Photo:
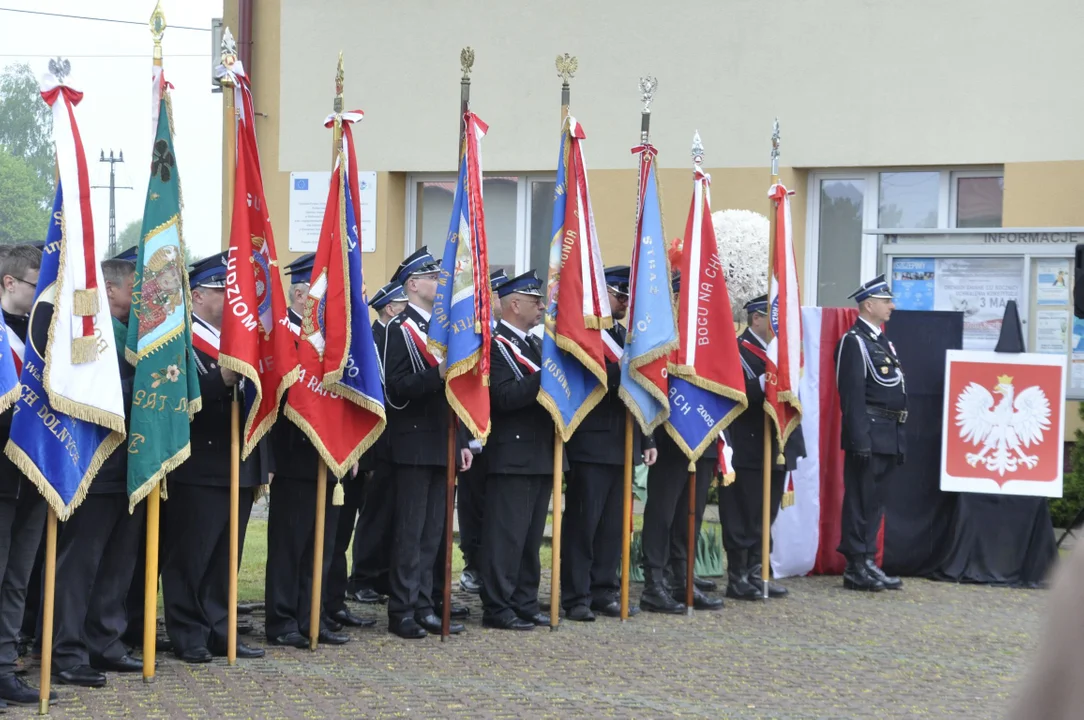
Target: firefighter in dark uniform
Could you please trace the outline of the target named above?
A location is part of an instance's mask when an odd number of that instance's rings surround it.
[[[410,640],[441,632],[438,600],[442,582],[451,578],[437,578],[444,536],[448,427],[450,410],[445,393],[445,362],[428,351],[428,331],[440,266],[424,246],[401,263],[393,279],[402,283],[409,300],[406,310],[388,326],[385,371],[388,430],[395,475],[395,497],[389,575],[389,631]],[[461,471],[469,468],[473,458],[465,440],[457,455]],[[453,621],[449,632],[462,633],[464,626]]]
[[[484,627],[522,631],[549,624],[549,617],[539,611],[538,590],[541,574],[539,554],[548,511],[553,470],[554,424],[550,415],[537,400],[541,381],[542,343],[528,331],[542,321],[544,310],[542,284],[533,270],[506,282],[498,291],[503,311],[491,343],[491,377],[490,388],[492,429],[485,447],[488,472],[480,558],[481,591]]]
[[[868,591],[903,588],[901,580],[887,575],[876,565],[877,537],[883,515],[886,490],[898,465],[903,465],[906,453],[904,424],[907,418],[907,402],[904,375],[894,348],[883,332],[882,325],[888,321],[894,308],[893,297],[884,275],[878,275],[850,295],[859,305],[859,318],[838,344],[836,368],[842,415],[842,448],[845,452],[844,467],[844,496],[841,515],[841,538],[838,551],[848,559],[843,584],[848,589]]]
[[[460,547],[465,565],[459,580],[460,590],[477,595],[481,588],[481,578],[478,568],[487,475],[487,458],[479,441],[472,439],[470,447],[476,453],[470,470],[461,474],[458,480],[456,506],[459,525]],[[492,334],[501,318],[500,300],[497,291],[509,280],[503,268],[492,272],[490,278],[492,316],[490,322]]]
[[[319,454],[303,431],[281,415],[270,432],[276,472],[271,492],[267,529],[267,549],[265,590],[266,636],[269,644],[302,648],[309,647],[310,617],[313,582],[313,551],[316,505],[316,472]],[[313,267],[313,254],[307,254],[290,264],[286,272],[291,278],[288,316],[291,328],[300,330],[301,318]],[[334,484],[333,478],[326,492],[323,566],[320,570],[323,584],[328,574],[339,508],[332,503]],[[319,630],[319,643],[336,645],[346,643],[350,637],[331,630],[324,619]]]
[[[353,549],[353,564],[349,588],[353,599],[363,603],[387,603],[389,558],[392,539],[392,510],[395,500],[395,477],[391,459],[390,430],[386,430],[361,459],[362,472],[370,472],[360,499],[360,512],[357,519]],[[393,281],[378,290],[369,301],[369,305],[378,315],[371,326],[383,383],[387,346],[387,327],[406,307],[407,297],[401,283]]]
[[[165,551],[163,560],[162,581],[166,628],[177,658],[190,663],[210,662],[214,656],[227,656],[227,640],[231,426],[231,402],[242,377],[218,364],[218,349],[225,296],[226,255],[225,251],[200,261],[190,269],[193,339],[203,407],[190,424],[191,457],[168,476],[169,514],[164,530]],[[245,532],[256,490],[267,482],[272,459],[264,441],[239,466],[239,549],[244,547]],[[266,651],[237,642],[237,658],[261,658]]]
[[[763,441],[765,412],[763,407],[767,344],[773,336],[768,313],[767,295],[761,295],[745,303],[748,326],[738,339],[748,407],[728,428],[732,441],[735,481],[719,490],[719,511],[722,522],[723,543],[727,558],[727,597],[742,600],[763,599],[762,565]],[[770,520],[773,524],[780,507],[787,473],[794,470],[798,458],[806,455],[801,426],[795,428],[784,446],[784,464],[774,464],[779,454],[773,425],[771,455],[773,462],[770,479]],[[787,595],[787,589],[775,582],[768,582],[769,597],[781,598]]]
[[[562,526],[562,571],[561,584],[562,606],[568,620],[591,621],[595,619],[593,611],[612,617],[620,617],[618,566],[620,562],[622,544],[626,406],[618,394],[621,377],[620,355],[623,351],[627,330],[617,322],[605,332],[608,391],[603,401],[588,414],[565,447],[570,466]],[[614,321],[625,319],[629,297],[629,266],[615,266],[604,270]],[[652,465],[656,455],[653,439],[644,444],[642,432],[635,428],[633,457]],[[629,608],[629,615],[638,614],[639,608],[634,605]]]

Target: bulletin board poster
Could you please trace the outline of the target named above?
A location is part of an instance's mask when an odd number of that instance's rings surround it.
[[[1039,306],[1069,306],[1070,266],[1070,261],[1066,259],[1056,259],[1037,259],[1036,286],[1035,284],[1036,301]]]
[[[1022,304],[1025,284],[1025,259],[1021,257],[983,257],[919,258],[901,257],[893,258],[892,271],[893,281],[892,288],[897,308],[908,310],[943,310],[961,312],[964,316],[963,348],[967,350],[991,350],[996,346],[1006,305],[1012,299]]]

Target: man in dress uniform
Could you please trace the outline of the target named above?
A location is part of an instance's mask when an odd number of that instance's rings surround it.
[[[733,441],[735,481],[719,490],[719,507],[728,572],[727,597],[744,600],[763,599],[762,569],[761,565],[763,481],[764,390],[767,344],[772,336],[768,313],[767,294],[748,300],[745,306],[748,326],[738,340],[748,406],[728,428]],[[773,524],[778,513],[787,473],[794,470],[798,458],[806,455],[801,426],[793,431],[784,448],[784,465],[773,464],[780,453],[773,429],[771,455],[773,462],[770,480],[770,519]],[[768,582],[769,597],[785,597],[787,589],[773,582]]]
[[[688,529],[688,496],[689,460],[663,427],[654,436],[657,446],[657,459],[648,472],[648,496],[643,515],[642,545],[645,588],[641,596],[640,605],[650,612],[677,614],[686,612],[685,599]],[[709,488],[718,458],[718,444],[711,443],[696,464],[696,532],[698,537]],[[715,610],[723,608],[723,600],[705,595],[699,587],[694,587],[694,609]],[[672,279],[672,288],[675,296],[680,288],[680,273],[675,272]]]
[[[363,603],[382,603],[387,601],[389,556],[392,537],[392,511],[395,495],[395,480],[390,447],[390,430],[386,429],[360,461],[361,471],[369,473],[359,500],[361,508],[357,518],[353,551],[353,565],[350,583],[353,599]],[[378,290],[369,301],[369,305],[377,314],[372,330],[383,383],[387,346],[387,327],[406,307],[407,297],[401,283],[393,281]]]
[[[445,393],[446,362],[428,351],[428,332],[440,266],[424,246],[401,263],[392,279],[402,283],[408,298],[407,309],[388,326],[385,370],[388,430],[396,484],[389,577],[389,631],[408,639],[417,639],[442,630],[437,601],[440,583],[451,579],[435,577],[444,537],[448,429],[450,410]],[[464,441],[458,454],[460,471],[469,469],[473,458]],[[450,633],[463,632],[463,624],[452,622]]]
[[[19,635],[27,599],[28,584],[44,529],[47,509],[46,503],[36,488],[4,454],[0,454],[0,704],[37,705],[39,692],[15,674]],[[42,250],[28,245],[17,245],[10,248],[0,261],[0,284],[3,290],[0,302],[18,371],[21,366],[42,257]],[[14,411],[11,407],[0,418],[0,444],[6,444]],[[36,608],[30,611],[36,615]]]
[[[145,512],[128,513],[127,478],[127,454],[123,445],[106,459],[90,487],[85,501],[64,525],[57,541],[56,566],[55,624],[53,658],[53,670],[61,683],[89,687],[105,686],[107,677],[100,671],[135,672],[142,670],[142,663],[131,658],[121,639],[128,625],[125,601],[137,562],[137,554],[144,528]],[[110,259],[101,263],[116,342],[125,408],[129,414],[135,369],[123,358],[136,265],[126,260]]]
[[[898,465],[903,465],[906,452],[904,427],[907,417],[907,402],[904,375],[894,348],[880,328],[889,320],[894,308],[893,296],[883,274],[878,275],[851,294],[859,305],[859,318],[838,344],[836,368],[842,415],[842,448],[845,452],[844,467],[844,497],[841,515],[841,539],[838,551],[848,559],[843,584],[848,589],[868,591],[903,588],[901,579],[886,575],[876,564],[877,536],[883,515],[886,489]]]
[[[479,563],[482,581],[483,626],[520,631],[550,624],[548,615],[541,613],[537,595],[541,572],[539,554],[548,510],[553,469],[554,425],[551,416],[537,401],[541,377],[542,345],[529,331],[543,320],[544,302],[541,282],[533,270],[504,283],[499,291],[503,314],[491,340],[491,377],[490,388],[492,429],[486,445],[488,474]]]
[[[227,654],[231,422],[231,402],[242,377],[218,364],[220,332],[225,297],[226,252],[219,253],[198,262],[190,270],[193,341],[203,407],[190,424],[192,456],[168,476],[169,516],[166,526],[162,579],[166,629],[178,658],[188,663],[202,663]],[[239,467],[239,550],[243,545],[255,489],[267,481],[269,460],[264,442]],[[237,642],[238,658],[261,658],[265,651]]]
[[[265,595],[266,637],[271,645],[309,648],[310,614],[314,573],[313,560],[316,501],[316,471],[320,456],[307,435],[288,419],[280,416],[270,432],[276,470],[268,515]],[[291,327],[299,335],[301,317],[313,266],[313,254],[308,254],[291,263],[286,272],[291,277],[289,319]],[[340,508],[332,504],[334,481],[332,477],[326,491],[323,566],[319,571],[323,580],[328,576]],[[323,619],[318,634],[320,644],[343,645],[350,637],[333,631]]]
[[[618,566],[620,562],[624,483],[626,406],[618,394],[621,377],[620,360],[628,331],[616,321],[612,328],[604,332],[608,392],[603,401],[589,413],[566,445],[566,452],[570,465],[562,527],[562,606],[569,620],[594,621],[594,611],[613,617],[620,617]],[[604,270],[614,321],[623,320],[627,314],[629,295],[629,266],[614,266]],[[643,454],[647,466],[654,464],[657,452],[651,438],[644,444],[642,434],[637,427],[634,431],[633,458]],[[639,613],[639,607],[629,606],[630,616]]]
[[[487,469],[486,456],[479,441],[472,440],[470,445],[475,455],[471,469],[459,476],[457,488],[457,511],[459,523],[460,547],[466,565],[459,579],[460,590],[477,595],[481,589],[481,580],[478,568],[478,562],[485,497]],[[490,278],[492,316],[490,321],[492,334],[501,318],[500,298],[497,291],[509,280],[503,268],[492,272]]]

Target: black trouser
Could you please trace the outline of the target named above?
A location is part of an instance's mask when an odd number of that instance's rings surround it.
[[[195,648],[227,643],[229,556],[229,487],[203,486],[170,482],[168,487],[170,512],[167,525],[166,548],[162,570],[162,584],[167,632],[177,654]],[[238,563],[243,551],[246,530],[253,502],[253,488],[241,487],[239,498]]]
[[[466,569],[477,570],[481,540],[487,478],[487,465],[482,454],[474,456],[472,466],[468,471],[459,474],[457,490],[456,506],[460,539],[459,545],[464,558]]]
[[[390,552],[388,616],[394,622],[408,617],[428,615],[434,611],[434,569],[443,537],[446,490],[446,468],[435,466],[400,466],[395,467],[396,482],[394,510],[393,537]]]
[[[846,453],[844,461],[844,495],[841,513],[841,536],[838,551],[848,559],[859,558],[864,555],[875,555],[877,551],[877,538],[884,512],[884,499],[889,481],[897,467],[896,455],[873,454],[865,463],[857,461],[856,456]]]
[[[686,583],[688,532],[689,501],[688,488],[688,469],[686,465],[682,490],[675,509],[671,528],[668,577],[672,590],[685,589]],[[694,559],[711,481],[718,460],[714,458],[701,458],[696,464]]]
[[[17,643],[22,623],[28,583],[40,542],[46,518],[47,506],[37,489],[26,478],[20,478],[20,494],[18,499],[0,499],[0,593],[0,678],[14,674],[17,657]]]
[[[42,622],[42,605],[44,593],[44,580],[45,530],[43,526],[41,533],[30,576],[27,582],[27,592],[20,632],[24,641],[33,640],[35,651],[40,652],[41,648]],[[64,523],[58,522],[58,537]]]
[[[726,552],[749,551],[749,567],[760,563],[762,539],[763,474],[761,468],[735,468],[735,479],[732,484],[719,488],[719,514],[722,524],[723,545]],[[774,524],[780,507],[787,471],[780,467],[772,469],[770,480],[770,522]]]
[[[589,463],[573,463],[568,477],[564,512],[562,519],[562,543],[561,604],[567,610],[579,605],[588,605],[592,602],[609,603],[619,589],[618,568],[621,558],[621,543],[623,500],[623,466]]]
[[[313,583],[313,560],[316,504],[316,485],[315,480],[276,476],[272,485],[267,530],[267,551],[265,593],[266,635],[270,639],[292,632],[298,632],[307,637],[310,631],[310,618]],[[325,499],[326,509],[324,535],[323,578],[327,577],[336,530],[339,508],[331,505],[334,482],[329,482]]]
[[[352,571],[349,579],[350,591],[369,589],[386,594],[391,592],[388,578],[395,513],[396,489],[396,469],[388,460],[377,458],[375,471],[364,485],[363,497],[357,522],[352,553]]]
[[[643,515],[642,544],[642,561],[645,583],[649,585],[663,580],[670,553],[671,531],[675,515],[678,510],[683,492],[688,482],[688,459],[667,439],[659,444],[657,462],[649,468],[647,485],[648,493]]]
[[[65,523],[57,543],[54,624],[53,666],[58,672],[101,660],[117,661],[128,655],[121,639],[129,624],[126,600],[135,569],[140,536],[144,534],[145,512],[138,508],[132,515],[128,511],[128,498],[125,493],[89,494],[79,508]]]
[[[544,532],[552,483],[552,475],[512,475],[490,474],[487,482],[486,503],[483,515],[482,545],[480,550],[479,569],[483,582],[481,593],[484,617],[510,618],[514,614],[526,619],[539,613],[538,591],[541,575],[539,552]]]
[[[330,615],[346,609],[345,599],[348,588],[347,553],[355,528],[364,494],[365,480],[363,472],[354,478],[345,477],[342,482],[344,502],[342,506],[333,507],[337,517],[334,526],[328,525],[333,531],[332,546],[325,549],[325,561],[327,565],[322,594],[323,611],[325,615]],[[329,493],[334,491],[335,478],[328,476]],[[329,498],[327,523],[331,522],[331,515],[333,508]]]

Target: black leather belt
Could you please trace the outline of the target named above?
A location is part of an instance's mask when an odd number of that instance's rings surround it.
[[[908,414],[907,410],[897,411],[874,406],[867,406],[866,410],[867,414],[896,421],[901,424],[906,423]]]

